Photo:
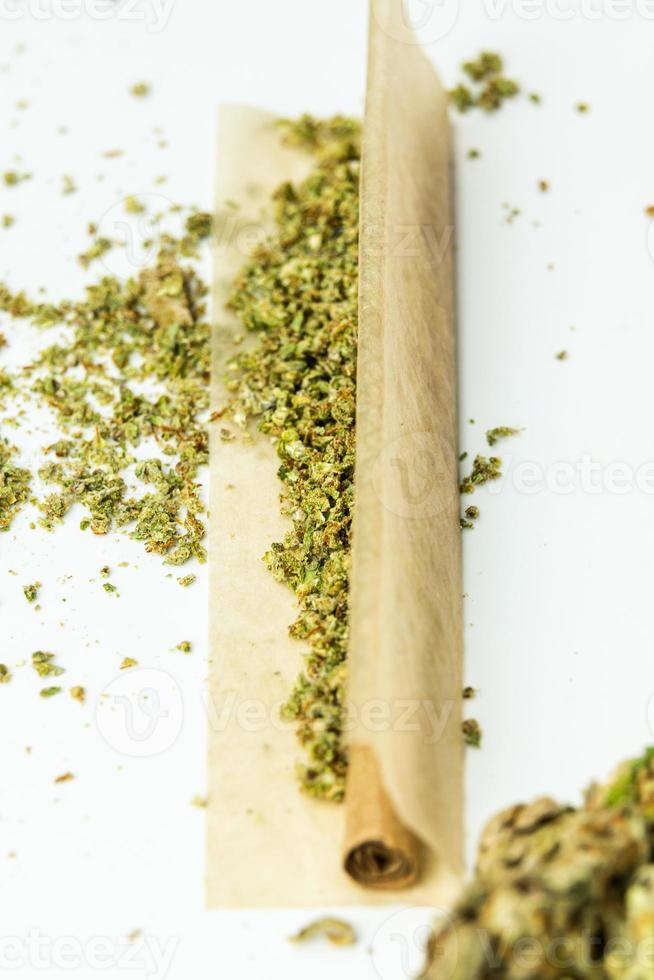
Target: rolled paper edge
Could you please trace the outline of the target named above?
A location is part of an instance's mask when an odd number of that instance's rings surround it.
[[[350,754],[346,803],[346,830],[343,863],[344,870],[352,880],[363,887],[375,889],[400,889],[409,887],[417,881],[419,873],[421,844],[415,836],[398,818],[383,783],[379,764],[374,750],[366,745],[355,744],[350,747]]]

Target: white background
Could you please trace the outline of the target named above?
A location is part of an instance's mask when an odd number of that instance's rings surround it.
[[[501,446],[506,476],[500,485],[476,493],[482,519],[465,537],[466,674],[480,694],[470,707],[484,727],[484,749],[467,753],[467,819],[470,847],[490,813],[518,799],[548,793],[577,801],[583,786],[652,739],[648,718],[654,650],[651,605],[654,563],[652,395],[654,268],[644,208],[654,202],[654,132],[650,122],[654,83],[654,5],[620,0],[521,2],[444,0],[412,5],[428,51],[449,86],[459,78],[458,64],[486,47],[504,53],[510,74],[544,99],[537,107],[523,97],[496,116],[455,117],[462,450],[484,451],[484,430],[495,425],[525,426],[522,435]],[[14,976],[159,977],[142,943],[158,943],[173,955],[167,976],[242,980],[341,976],[398,980],[418,968],[422,913],[353,911],[361,943],[353,950],[289,946],[285,937],[307,920],[307,912],[203,913],[204,813],[189,802],[204,791],[206,722],[202,698],[206,669],[206,569],[186,591],[134,541],[90,538],[70,523],[53,535],[28,529],[26,516],[0,542],[0,660],[13,666],[39,648],[56,651],[70,683],[85,684],[90,698],[84,708],[65,698],[41,701],[30,668],[16,668],[14,682],[0,689],[0,898],[3,968]],[[35,178],[15,189],[0,188],[0,211],[17,215],[15,227],[0,231],[0,278],[31,293],[43,285],[52,299],[78,293],[85,279],[74,258],[87,244],[85,228],[129,195],[156,191],[170,200],[212,206],[216,109],[219,100],[251,103],[282,114],[362,112],[367,14],[362,0],[218,0],[167,0],[137,4],[0,0],[0,170],[25,167]],[[127,654],[155,673],[176,737],[172,748],[144,759],[124,754],[101,697]],[[3,326],[12,342],[1,363],[24,361],[31,332]],[[144,932],[130,971],[121,938],[138,927]],[[43,582],[38,613],[24,601],[21,585],[39,578]],[[111,564],[120,599],[102,591],[98,571]],[[154,90],[147,100],[130,99],[127,88],[143,78]],[[62,174],[74,176],[80,192],[61,196]],[[183,638],[195,644],[191,657],[170,650]],[[108,953],[92,965],[98,937],[106,937]],[[28,935],[32,927],[46,940],[39,955]],[[78,778],[59,787],[52,780],[69,769]],[[106,160],[102,151],[123,148],[124,156]],[[586,116],[573,109],[580,99],[591,104]],[[505,204],[521,211],[507,224]],[[469,147],[480,148],[481,159],[466,159]]]

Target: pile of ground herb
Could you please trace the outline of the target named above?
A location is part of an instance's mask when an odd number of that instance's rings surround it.
[[[303,183],[281,185],[274,194],[276,233],[255,252],[235,283],[230,305],[246,329],[257,334],[256,346],[238,355],[230,366],[231,415],[239,424],[256,417],[260,430],[274,439],[280,460],[279,476],[283,486],[282,508],[293,524],[283,541],[274,543],[265,559],[274,576],[295,591],[301,612],[289,632],[309,645],[305,666],[283,711],[283,717],[294,721],[308,760],[300,766],[302,787],[319,798],[340,801],[344,793],[348,757],[343,739],[355,431],[355,387],[357,323],[360,130],[358,122],[340,117],[321,122],[305,117],[283,125],[283,139],[312,155],[315,165]]]
[[[28,320],[35,329],[57,328],[57,339],[7,381],[6,396],[46,406],[53,413],[61,438],[43,448],[37,477],[54,489],[41,498],[30,497],[31,473],[12,464],[12,449],[0,442],[0,529],[6,530],[20,507],[30,499],[40,512],[39,523],[48,530],[60,523],[75,504],[85,512],[79,526],[101,536],[123,527],[149,551],[162,555],[167,564],[179,565],[191,558],[205,560],[203,510],[197,475],[208,459],[207,411],[210,352],[210,326],[205,317],[206,288],[194,266],[200,242],[211,233],[211,216],[192,211],[179,239],[158,230],[158,216],[151,219],[156,259],[127,281],[103,273],[90,285],[81,301],[65,300],[57,304],[37,302],[0,284],[0,311],[14,319]],[[86,266],[106,252],[96,243],[80,259]]]
[[[447,922],[433,935],[429,947],[429,966],[424,976],[430,980],[574,980],[649,980],[654,974],[654,748],[649,748],[640,758],[624,763],[605,785],[592,786],[579,810],[545,798],[504,810],[490,821],[480,839],[475,877]]]
[[[29,499],[31,478],[29,471],[14,464],[13,457],[17,451],[15,447],[7,443],[4,439],[0,439],[0,531],[8,530],[13,519],[25,502]]]
[[[476,107],[492,113],[501,107],[505,100],[516,96],[520,90],[518,83],[503,74],[504,67],[502,56],[493,52],[482,52],[476,60],[463,63],[462,68],[467,78],[450,91],[450,101],[462,113]]]

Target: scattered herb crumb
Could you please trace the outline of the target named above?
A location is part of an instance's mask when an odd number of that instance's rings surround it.
[[[62,689],[58,686],[53,686],[51,687],[45,688],[40,691],[40,696],[43,698],[50,698],[60,693]]]
[[[304,927],[288,940],[293,943],[298,943],[317,938],[326,938],[332,945],[341,946],[350,946],[355,944],[357,940],[355,931],[351,924],[341,919],[330,917],[324,917],[313,922]]]
[[[273,544],[264,558],[275,579],[287,583],[299,599],[300,613],[290,632],[293,637],[310,641],[305,666],[281,715],[294,723],[307,760],[298,767],[301,785],[310,795],[338,802],[344,798],[348,751],[343,737],[349,590],[350,541],[353,497],[360,151],[360,123],[339,116],[325,122],[305,116],[293,123],[283,122],[284,139],[314,156],[314,166],[305,181],[281,185],[274,195],[276,231],[244,267],[234,284],[231,306],[247,330],[255,332],[257,342],[251,349],[238,352],[230,366],[231,417],[238,426],[255,417],[266,437],[274,439],[280,461],[283,513],[292,518],[292,526],[283,540]]]
[[[501,439],[517,435],[522,431],[521,429],[507,426],[499,426],[486,431],[486,437],[488,445],[492,447]]]
[[[504,67],[502,56],[493,52],[482,52],[478,58],[464,63],[462,68],[469,81],[459,83],[449,94],[451,102],[457,110],[463,113],[476,106],[488,112],[497,111],[506,99],[513,98],[520,90],[518,83],[503,74]]]
[[[125,211],[130,214],[143,214],[146,210],[145,205],[134,196],[131,195],[126,198],[124,203]]]
[[[460,488],[460,492],[467,494],[473,493],[477,487],[501,477],[501,459],[495,456],[487,457],[481,455],[477,455],[474,460],[472,469],[470,474],[461,481]]]
[[[12,187],[31,179],[31,173],[23,173],[13,170],[3,172],[3,180],[6,186]]]
[[[23,586],[23,592],[26,598],[29,603],[34,603],[37,598],[39,589],[41,588],[41,582],[36,582]]]
[[[465,719],[462,724],[462,729],[464,737],[464,741],[467,746],[477,748],[481,748],[482,736],[482,731],[478,721],[474,719]]]
[[[40,677],[59,676],[64,673],[64,669],[55,663],[55,654],[41,650],[33,652],[31,660],[33,668]]]

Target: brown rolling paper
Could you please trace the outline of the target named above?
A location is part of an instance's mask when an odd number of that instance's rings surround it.
[[[344,867],[352,879],[363,886],[380,889],[392,889],[405,888],[416,880],[419,870],[420,855],[418,840],[398,819],[382,782],[376,755],[369,747],[358,745],[351,748],[348,776],[348,794]]]
[[[373,888],[404,888],[421,874],[421,842],[455,875],[461,868],[462,805],[460,532],[458,526],[456,394],[449,177],[449,137],[445,95],[432,68],[405,24],[400,0],[372,0],[368,78],[362,161],[356,471],[351,588],[350,701],[353,713],[344,867],[358,883]]]
[[[260,557],[288,528],[279,511],[278,461],[273,445],[253,431],[253,442],[220,439],[217,425],[211,435],[209,731],[207,898],[208,906],[308,906],[409,903],[446,905],[458,891],[462,834],[462,741],[460,727],[460,580],[451,271],[446,101],[433,72],[413,38],[398,30],[399,0],[385,0],[373,7],[363,169],[357,490],[349,699],[352,706],[351,766],[346,806],[320,802],[300,792],[294,771],[298,750],[293,726],[280,720],[279,712],[302,665],[304,645],[287,634],[297,612],[292,592],[272,578]],[[231,281],[270,224],[269,197],[278,183],[300,180],[310,165],[303,153],[281,145],[274,117],[254,109],[225,107],[220,116],[215,260],[213,406],[222,409],[228,396],[222,381],[241,329],[225,307]]]

